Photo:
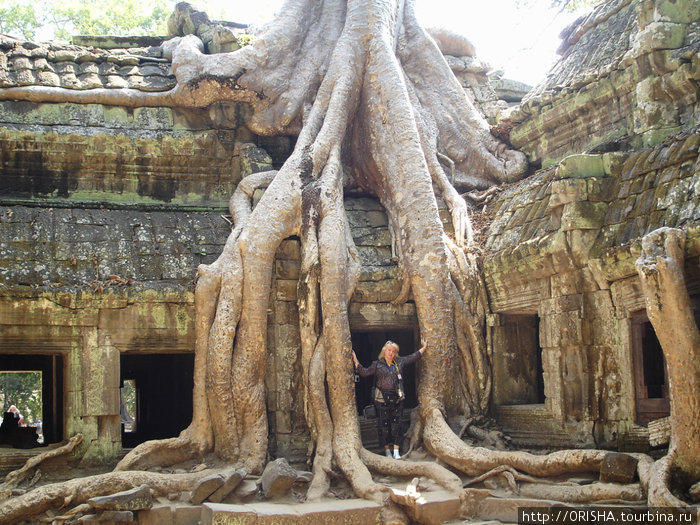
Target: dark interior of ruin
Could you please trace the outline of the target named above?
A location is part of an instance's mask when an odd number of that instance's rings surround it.
[[[136,409],[134,414],[128,414],[135,420],[134,431],[126,431],[122,423],[122,445],[126,448],[131,448],[147,440],[174,437],[187,427],[192,418],[192,396],[194,356],[190,354],[127,354],[121,356],[121,384],[132,379],[136,392]]]
[[[388,330],[357,332],[352,332],[352,346],[362,366],[369,366],[377,357],[384,343],[388,340],[396,342],[399,346],[401,356],[406,356],[417,350],[414,340],[414,332],[410,330],[395,330]],[[403,374],[406,399],[404,403],[405,408],[414,408],[417,404],[415,381],[415,372],[416,364],[406,366]],[[373,383],[373,377],[360,378],[356,385],[356,401],[358,412],[362,414],[362,409],[371,402],[370,393]]]

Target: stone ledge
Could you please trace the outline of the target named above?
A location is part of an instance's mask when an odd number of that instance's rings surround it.
[[[234,525],[261,525],[266,524],[287,525],[343,525],[347,523],[377,524],[381,523],[381,506],[376,503],[359,499],[349,499],[320,502],[316,503],[293,504],[258,503],[243,505],[234,505],[205,503],[202,510],[201,525]]]
[[[114,36],[89,35],[74,35],[71,40],[74,45],[85,47],[93,47],[103,49],[121,49],[140,48],[155,47],[160,46],[162,42],[171,38],[170,36]]]

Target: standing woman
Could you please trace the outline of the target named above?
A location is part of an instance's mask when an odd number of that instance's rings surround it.
[[[387,341],[383,346],[377,360],[366,368],[360,364],[353,350],[352,357],[357,372],[361,377],[375,376],[374,402],[378,416],[377,423],[377,428],[380,445],[384,446],[386,457],[400,459],[399,449],[404,437],[404,432],[402,426],[402,415],[404,396],[402,371],[405,366],[414,362],[421,358],[426,346],[425,341],[419,350],[406,357],[398,357],[399,346],[391,341]],[[393,457],[391,450],[393,443]]]

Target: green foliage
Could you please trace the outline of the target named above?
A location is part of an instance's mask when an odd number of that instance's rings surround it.
[[[2,398],[3,412],[7,410],[10,405],[15,405],[23,416],[24,424],[29,424],[39,418],[42,418],[42,401],[41,397],[42,377],[41,372],[0,372],[0,398]]]
[[[254,38],[254,36],[250,34],[246,33],[243,33],[236,36],[239,45],[243,47],[244,46],[251,44],[251,43]]]
[[[168,17],[173,10],[176,0],[104,0],[89,2],[82,0],[41,0],[29,3],[18,0],[0,0],[0,32],[29,39],[41,38],[46,39],[42,34],[48,34],[50,38],[68,39],[73,35],[162,35],[167,34],[166,24]]]
[[[36,28],[41,25],[40,21],[41,17],[37,10],[36,4],[25,3],[14,0],[10,1],[0,0],[0,33],[16,35],[31,39],[35,37]]]

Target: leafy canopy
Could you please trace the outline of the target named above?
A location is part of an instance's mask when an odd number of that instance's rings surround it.
[[[42,379],[42,375],[40,371],[35,372],[0,372],[0,401],[2,401],[2,405],[3,412],[7,410],[10,405],[15,405],[23,415],[25,425],[32,422],[42,416],[42,401],[41,397]]]
[[[166,22],[168,17],[173,10],[176,0],[102,0],[90,2],[83,0],[41,0],[33,2],[22,0],[0,0],[0,33],[32,40],[43,40],[55,38],[67,40],[73,35],[167,35]]]

